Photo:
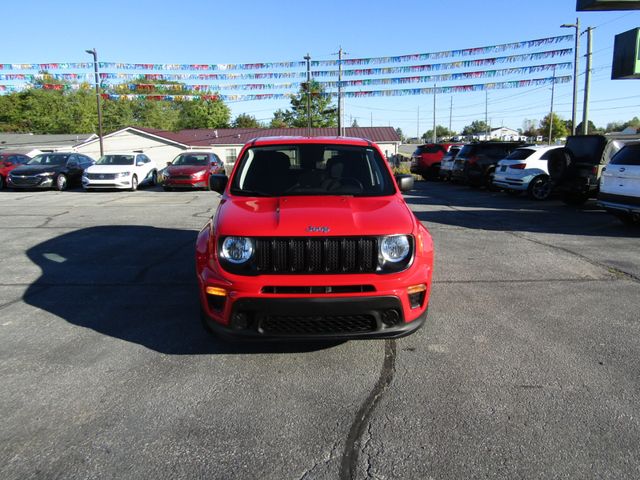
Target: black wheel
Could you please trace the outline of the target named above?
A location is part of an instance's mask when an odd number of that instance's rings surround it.
[[[166,191],[171,191],[173,190],[172,187],[167,186],[163,186],[163,190]]]
[[[562,200],[565,204],[574,206],[578,206],[582,205],[588,200],[589,196],[588,194],[568,192],[563,194]]]
[[[131,182],[131,184],[130,191],[134,192],[135,191],[138,189],[138,180],[136,175],[133,175]]]
[[[67,189],[68,183],[66,175],[62,174],[60,174],[56,177],[55,182],[55,189],[59,191],[63,191]]]
[[[5,182],[4,177],[0,175],[0,190],[4,189],[5,186]]]
[[[157,171],[155,170],[152,172],[150,185],[152,186],[156,186],[158,182],[158,180]]]
[[[548,176],[539,176],[532,179],[528,187],[527,193],[529,197],[535,200],[543,201],[548,199],[552,192],[552,184]]]
[[[522,191],[518,190],[510,189],[506,189],[505,191],[508,195],[513,197],[517,197],[521,195]]]

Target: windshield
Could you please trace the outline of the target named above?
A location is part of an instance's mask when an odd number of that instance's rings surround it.
[[[180,165],[189,166],[207,166],[209,163],[209,155],[205,154],[182,154],[176,157],[172,163],[173,166],[182,166]]]
[[[134,161],[134,155],[117,155],[105,155],[100,158],[96,163],[98,165],[133,165]]]
[[[231,193],[236,195],[255,196],[310,195],[337,195],[372,196],[391,195],[395,193],[395,186],[382,158],[375,148],[337,145],[311,144],[257,147],[247,149],[241,159],[231,184]]]
[[[69,155],[51,154],[41,154],[31,159],[27,164],[30,165],[53,165],[57,166],[66,164]]]

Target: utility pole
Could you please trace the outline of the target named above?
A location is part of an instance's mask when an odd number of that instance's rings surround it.
[[[102,121],[101,103],[100,99],[99,84],[98,63],[97,56],[97,52],[95,48],[89,50],[85,50],[85,52],[93,56],[94,69],[95,77],[95,86],[97,107],[98,123],[98,129],[100,152],[101,158],[104,154],[103,142]]]
[[[436,84],[434,84],[433,93],[433,126],[432,139],[432,143],[437,143],[436,126]]]
[[[587,136],[588,132],[589,101],[590,94],[591,72],[592,50],[592,34],[593,28],[589,26],[586,30],[587,36],[587,49],[586,60],[585,83],[583,111],[582,128],[582,134]]]
[[[577,108],[578,86],[578,75],[579,53],[580,22],[578,17],[576,20],[576,24],[565,24],[561,25],[561,28],[574,28],[575,30],[574,62],[573,83],[573,94],[572,117],[572,125],[571,134],[576,135],[577,119]]]
[[[488,90],[485,90],[485,141],[488,140],[489,133],[488,116]]]
[[[452,114],[453,102],[453,98],[451,95],[450,100],[450,107],[449,126],[449,131],[451,134],[452,130]]]
[[[370,116],[371,114],[370,126],[373,127],[373,114],[371,111]]]
[[[307,93],[307,117],[308,129],[307,134],[310,138],[311,134],[311,104],[310,97],[311,93],[310,90],[311,86],[310,84],[311,80],[310,67],[310,60],[311,58],[308,52],[304,58],[307,63],[307,89],[306,87]]]
[[[554,113],[553,112],[554,99],[555,83],[555,69],[554,67],[553,74],[552,83],[551,98],[551,102],[549,118],[549,128],[548,145],[551,145],[552,139],[552,131]]]
[[[342,131],[344,130],[342,118],[343,116],[342,93],[342,58],[343,54],[347,54],[347,52],[344,52],[340,46],[338,53],[337,52],[338,58],[338,136],[343,136],[344,132]]]

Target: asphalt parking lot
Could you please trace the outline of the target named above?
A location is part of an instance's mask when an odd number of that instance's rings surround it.
[[[208,337],[199,324],[192,244],[219,201],[213,192],[163,192],[157,189],[128,192],[0,192],[0,412],[0,475],[1,479],[56,478],[252,479],[443,478],[640,478],[640,229],[630,229],[592,204],[578,210],[554,201],[543,203],[448,184],[419,182],[405,199],[435,237],[436,263],[428,322],[417,334],[398,340],[286,345],[229,345]]]

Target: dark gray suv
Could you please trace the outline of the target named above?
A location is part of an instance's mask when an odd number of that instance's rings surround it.
[[[485,186],[488,188],[493,188],[493,179],[496,166],[499,160],[503,159],[509,155],[514,149],[527,145],[520,142],[487,141],[464,145],[457,155],[455,159],[451,176],[451,180],[467,183],[472,186]]]

